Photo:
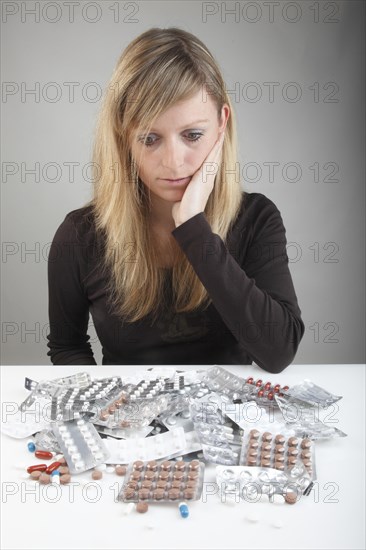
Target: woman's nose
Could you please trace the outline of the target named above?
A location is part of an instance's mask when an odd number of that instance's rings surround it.
[[[170,141],[165,143],[161,151],[162,154],[161,161],[163,167],[172,172],[172,177],[181,176],[181,174],[173,173],[177,170],[184,164],[184,153],[183,146],[179,145],[174,141]]]

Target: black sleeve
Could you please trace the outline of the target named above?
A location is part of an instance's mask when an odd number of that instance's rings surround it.
[[[293,361],[304,332],[304,327],[288,264],[285,230],[280,213],[272,201],[266,198],[265,207],[260,210],[253,223],[244,234],[242,243],[238,243],[240,257],[240,245],[248,247],[241,265],[235,260],[219,235],[213,233],[204,212],[199,213],[176,228],[172,232],[208,293],[213,304],[232,333],[261,368],[272,373],[279,373]]]
[[[87,333],[89,314],[89,302],[80,282],[79,256],[82,250],[82,246],[73,221],[68,214],[63,222],[56,231],[50,250],[48,266],[49,318],[50,326],[47,345],[50,349],[47,353],[54,365],[96,365]]]

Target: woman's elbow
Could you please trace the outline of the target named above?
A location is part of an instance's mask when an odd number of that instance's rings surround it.
[[[285,370],[294,360],[298,350],[298,348],[304,334],[305,328],[304,324],[301,318],[296,318],[284,333],[282,338],[277,338],[267,350],[266,354],[257,360],[255,360],[258,366],[264,370],[273,374],[278,374]]]

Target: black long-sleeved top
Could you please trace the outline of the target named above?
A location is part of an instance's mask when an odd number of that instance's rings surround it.
[[[48,270],[50,332],[47,336],[49,350],[47,354],[55,365],[75,365],[96,364],[87,333],[90,311],[98,338],[102,345],[103,364],[250,364],[254,362],[263,369],[275,373],[280,372],[293,361],[304,332],[304,327],[288,264],[285,230],[280,213],[274,203],[262,194],[243,192],[240,211],[224,243],[220,236],[213,232],[203,212],[194,216],[173,230],[172,234],[184,252],[212,300],[206,310],[201,309],[188,313],[176,313],[164,305],[155,324],[149,315],[134,323],[127,323],[108,311],[106,290],[107,282],[101,271],[100,240],[96,234],[90,207],[83,207],[68,213],[56,232],[50,250]],[[169,297],[171,270],[166,268],[166,291]],[[166,304],[172,303],[167,296]]]

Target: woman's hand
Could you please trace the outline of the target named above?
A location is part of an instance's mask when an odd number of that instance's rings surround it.
[[[214,184],[214,180],[220,165],[221,159],[222,146],[224,141],[225,131],[220,133],[216,142],[198,170],[192,177],[185,191],[181,201],[174,203],[172,210],[172,216],[177,227],[195,215],[204,211],[209,197],[213,189]]]

